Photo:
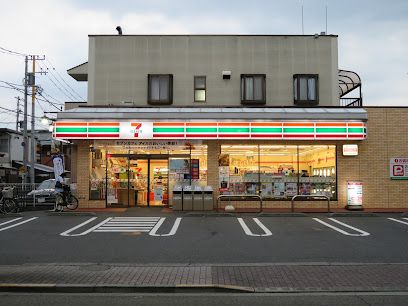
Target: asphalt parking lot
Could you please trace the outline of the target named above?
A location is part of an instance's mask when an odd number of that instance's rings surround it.
[[[2,247],[0,264],[5,265],[29,263],[78,263],[85,262],[146,263],[295,263],[317,262],[406,263],[408,256],[408,245],[407,241],[408,219],[399,214],[381,214],[376,217],[330,217],[326,214],[311,214],[304,217],[282,217],[247,215],[222,216],[202,215],[194,216],[171,214],[161,214],[145,216],[127,216],[123,214],[69,215],[50,216],[45,212],[26,212],[19,216],[0,218],[0,243]]]

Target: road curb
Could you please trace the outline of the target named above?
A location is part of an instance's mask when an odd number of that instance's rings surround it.
[[[46,211],[46,215],[51,216],[96,216],[97,214],[93,212],[52,212],[48,211],[47,213]]]
[[[380,217],[380,215],[376,213],[368,212],[337,212],[333,213],[329,213],[329,216],[332,217]]]
[[[24,216],[20,213],[11,213],[7,214],[0,214],[0,218],[10,218],[16,217],[20,217]]]
[[[256,292],[255,288],[232,285],[204,284],[203,285],[191,284],[181,284],[166,286],[167,285],[151,286],[152,285],[144,286],[114,285],[79,284],[54,284],[48,283],[40,284],[26,283],[28,284],[20,283],[16,284],[12,283],[0,283],[0,292],[20,292],[53,293],[128,293],[143,292],[162,293],[185,292],[239,292],[252,293]]]
[[[273,213],[268,212],[264,213],[260,213],[259,216],[262,217],[306,217],[310,216],[306,213]]]
[[[252,293],[359,293],[382,292],[389,293],[408,292],[408,287],[346,287],[307,287],[303,288],[299,287],[249,287],[233,285],[209,284],[198,285],[196,284],[182,284],[167,286],[166,285],[152,286],[107,285],[85,284],[52,284],[48,283],[40,284],[26,283],[28,284],[0,283],[0,292],[21,292],[44,293],[188,293],[205,292],[212,293],[216,292],[223,293],[231,292]]]
[[[220,212],[208,213],[193,213],[189,212],[189,213],[184,214],[184,217],[234,217],[238,214],[234,213],[224,213]]]

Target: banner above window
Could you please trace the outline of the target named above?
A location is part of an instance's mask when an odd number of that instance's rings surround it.
[[[333,122],[313,121],[279,122],[275,121],[265,122],[208,122],[143,122],[139,121],[114,122],[58,121],[54,123],[53,137],[59,139],[263,139],[286,140],[362,140],[366,139],[367,133],[366,123],[353,121],[339,121]]]

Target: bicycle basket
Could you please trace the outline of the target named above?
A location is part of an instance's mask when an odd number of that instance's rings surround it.
[[[12,199],[14,196],[14,188],[12,187],[6,187],[2,190],[2,194],[3,198]]]

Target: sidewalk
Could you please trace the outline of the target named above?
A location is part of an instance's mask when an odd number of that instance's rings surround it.
[[[170,265],[86,264],[57,264],[0,266],[0,291],[38,291],[53,292],[102,291],[106,292],[125,291],[165,291],[192,288],[241,290],[247,292],[352,292],[393,291],[408,291],[408,264],[332,264],[322,263],[308,264],[251,264],[193,265]]]

